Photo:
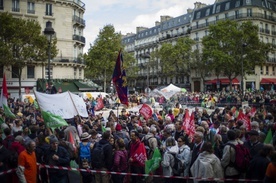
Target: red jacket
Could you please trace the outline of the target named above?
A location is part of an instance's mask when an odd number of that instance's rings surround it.
[[[18,155],[23,151],[25,150],[25,147],[20,143],[16,141],[12,142],[12,144],[10,149],[11,151],[15,151],[19,154]]]

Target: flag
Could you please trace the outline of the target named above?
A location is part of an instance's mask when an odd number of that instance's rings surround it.
[[[41,113],[42,111],[42,116],[44,120],[44,122],[46,126],[46,127],[51,128],[55,128],[64,126],[68,126],[67,122],[60,116],[53,114],[49,112],[43,111],[42,109]]]
[[[4,123],[5,123],[3,119],[3,118],[0,117],[0,126]]]
[[[247,115],[244,114],[242,110],[241,111],[240,109],[239,114],[237,118],[237,120],[239,120],[243,121],[243,123],[247,131],[250,131],[251,130],[251,126],[250,119]]]
[[[273,134],[272,136],[272,131],[271,128],[268,132],[268,133],[265,139],[264,144],[272,144]]]
[[[101,126],[102,132],[106,132],[106,129],[103,125],[102,123]]]
[[[186,110],[185,115],[183,119],[183,124],[182,129],[186,131],[187,130],[189,129],[190,119],[189,110]]]
[[[147,159],[146,150],[144,144],[145,143],[140,143],[138,147],[136,148],[134,153],[132,154],[130,158],[134,159],[133,160],[133,163],[138,165],[142,167],[142,166],[144,167],[145,166],[145,162]]]
[[[193,111],[190,117],[190,119],[189,126],[187,132],[188,136],[192,137],[192,140],[195,133],[195,124],[194,117],[194,113]]]
[[[35,109],[39,109],[38,103],[37,103],[36,99],[35,99],[33,104],[35,108]]]
[[[161,160],[162,160],[161,154],[158,148],[155,148],[152,158],[152,159],[146,161],[145,164],[145,173],[148,174],[154,171],[159,168]]]
[[[139,111],[139,112],[146,120],[152,117],[152,110],[150,106],[146,104],[143,104]]]
[[[104,108],[104,103],[102,97],[101,96],[97,99],[97,103],[94,110],[97,111],[98,111]]]
[[[127,95],[128,91],[127,82],[126,73],[123,67],[123,57],[120,49],[117,59],[116,64],[114,70],[112,79],[113,81],[113,85],[114,85],[118,96],[122,104],[124,104],[128,106],[128,97]]]
[[[13,114],[8,106],[7,102],[8,98],[8,93],[6,80],[5,73],[3,76],[2,89],[1,96],[2,108],[4,109],[4,113],[6,117],[12,118],[16,118],[17,117]]]
[[[69,131],[69,137],[68,141],[72,144],[75,154],[77,150],[75,141],[73,135],[71,131]]]

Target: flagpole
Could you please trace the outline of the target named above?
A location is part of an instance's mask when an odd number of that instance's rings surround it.
[[[80,121],[81,121],[80,115],[75,105],[74,101],[71,96],[71,93],[68,89],[67,93],[68,92],[71,100],[75,109],[76,110]],[[79,135],[81,135],[80,133]]]

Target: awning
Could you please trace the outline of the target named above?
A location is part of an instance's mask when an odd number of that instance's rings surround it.
[[[222,84],[230,84],[230,80],[227,78],[219,78],[219,83]],[[204,83],[206,84],[216,84],[218,81],[218,79],[212,79],[214,80],[210,80],[206,82]],[[240,83],[238,79],[236,78],[235,77],[232,81],[232,84],[239,84]]]
[[[77,81],[75,81],[74,84],[78,87],[79,91],[90,91],[97,90],[95,88],[88,85],[84,83]]]
[[[262,78],[261,82],[259,83],[262,84],[276,84],[276,78]]]

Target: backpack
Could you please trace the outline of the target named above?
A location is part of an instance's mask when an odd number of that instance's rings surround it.
[[[153,148],[152,150],[149,144],[149,140],[153,138],[154,138],[156,137],[152,137],[146,138],[144,137],[142,141],[144,144],[146,150],[147,158],[150,159],[153,153]]]
[[[92,148],[91,157],[91,164],[93,168],[99,169],[104,167],[105,165],[105,161],[104,150],[103,150],[108,144],[109,146],[109,143],[102,145],[100,143],[96,143],[93,149]]]
[[[182,175],[180,174],[184,173],[184,165],[181,160],[176,157],[177,154],[173,153],[170,153],[173,155],[174,159],[174,164],[172,168],[174,175]],[[178,154],[181,154],[184,150],[183,148],[183,150],[178,152]]]
[[[250,159],[251,161],[251,156],[249,150],[241,144],[239,143],[236,145],[228,143],[225,145],[230,145],[230,154],[231,152],[231,147],[234,148],[236,153],[235,158],[235,162],[230,162],[228,166],[233,167],[238,171],[241,173],[245,173],[246,172],[248,167],[249,167]],[[231,153],[230,156],[231,158]]]
[[[90,146],[91,142],[89,142],[84,146],[82,142],[80,144],[79,154],[80,160],[87,159],[89,163],[90,161],[91,163],[91,157]]]

